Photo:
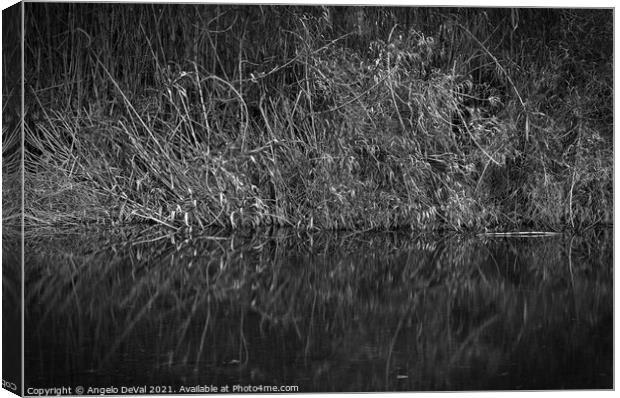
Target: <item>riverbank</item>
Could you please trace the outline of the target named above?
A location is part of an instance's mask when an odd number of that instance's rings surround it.
[[[309,229],[497,230],[527,228],[554,230],[586,228],[613,220],[613,124],[612,13],[605,10],[490,10],[485,21],[480,10],[462,9],[452,12],[429,9],[290,7],[167,6],[175,15],[163,16],[150,6],[111,6],[105,9],[87,5],[54,6],[51,19],[69,24],[88,14],[101,18],[71,32],[56,54],[47,44],[63,25],[45,24],[27,38],[27,82],[25,206],[27,224],[154,223],[170,228],[253,228],[272,225]],[[3,202],[19,204],[18,175],[4,175]],[[117,46],[110,49],[102,32],[107,23]],[[210,14],[209,25],[200,29],[184,28]],[[511,20],[513,33],[496,31],[494,27]],[[46,56],[55,60],[49,71],[37,62]],[[29,7],[32,24],[44,5]],[[576,38],[569,33],[576,28],[589,33]],[[177,35],[163,34],[168,25]],[[57,74],[63,67],[72,73]],[[515,11],[522,20],[515,25]]]

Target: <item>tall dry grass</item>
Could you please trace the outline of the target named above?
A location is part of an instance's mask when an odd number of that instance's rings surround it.
[[[590,47],[570,33],[577,28],[606,38],[611,36],[611,13],[604,10],[513,10],[323,7],[28,4],[26,17],[31,29],[26,42],[28,79],[26,207],[29,221],[52,223],[104,222],[108,223],[153,222],[172,228],[287,226],[314,229],[472,229],[535,226],[557,229],[587,227],[611,220],[611,46]]]

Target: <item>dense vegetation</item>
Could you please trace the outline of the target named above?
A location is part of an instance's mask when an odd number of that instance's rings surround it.
[[[613,213],[613,14],[611,10],[339,7],[105,4],[26,4],[26,167],[25,172],[26,222],[52,224],[153,222],[176,228],[284,226],[327,229],[427,229],[584,228],[611,221]],[[4,188],[4,197],[17,197],[18,191]],[[5,148],[9,147],[11,134],[4,134]]]

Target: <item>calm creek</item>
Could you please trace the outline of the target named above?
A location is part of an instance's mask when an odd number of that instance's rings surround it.
[[[613,388],[613,237],[610,229],[591,233],[587,236],[564,235],[541,238],[497,238],[451,235],[420,236],[410,233],[301,233],[286,230],[250,234],[170,235],[154,229],[87,230],[29,232],[25,241],[25,386],[40,388],[65,385],[90,387],[163,386],[163,392],[205,392],[204,386],[296,386],[299,392],[358,391],[443,391],[447,390]],[[4,242],[4,263],[18,262],[17,252]]]

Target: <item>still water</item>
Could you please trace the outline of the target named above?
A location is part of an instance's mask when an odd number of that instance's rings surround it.
[[[25,271],[26,275],[25,351],[26,387],[75,386],[93,387],[164,386],[163,392],[182,392],[181,386],[296,386],[299,392],[355,391],[613,388],[613,240],[611,231],[599,231],[586,236],[563,236],[540,238],[494,238],[454,236],[418,236],[407,233],[335,233],[309,234],[284,231],[257,234],[173,236],[155,230],[77,231],[38,231],[26,237]]]

